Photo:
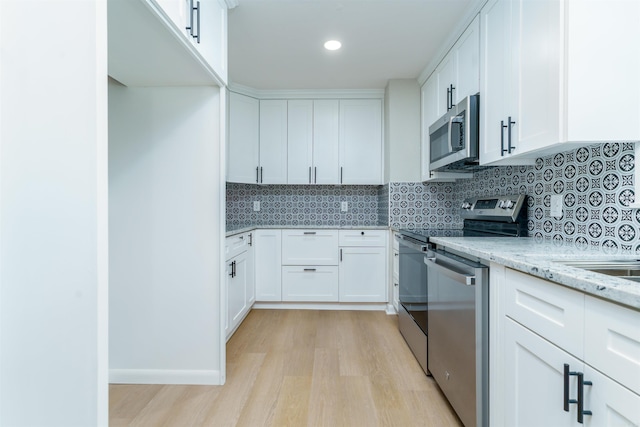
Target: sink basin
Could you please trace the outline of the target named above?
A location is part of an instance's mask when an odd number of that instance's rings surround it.
[[[590,271],[634,281],[640,282],[640,260],[562,260],[557,262],[572,267],[584,269]]]

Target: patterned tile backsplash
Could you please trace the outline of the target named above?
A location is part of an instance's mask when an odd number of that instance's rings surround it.
[[[227,183],[226,204],[227,228],[232,229],[250,224],[273,225],[345,226],[373,226],[387,223],[387,219],[379,223],[378,203],[380,186],[281,185],[263,185]],[[261,205],[259,212],[253,211],[253,201],[260,201]],[[341,202],[348,202],[348,212],[341,212]]]
[[[227,219],[229,228],[249,224],[280,225],[298,225],[359,226],[387,224],[399,228],[427,227],[434,228],[462,228],[462,219],[457,212],[462,200],[469,197],[513,194],[528,194],[528,234],[539,240],[545,239],[583,246],[599,246],[612,251],[619,249],[640,252],[640,210],[627,208],[635,200],[634,187],[634,145],[626,143],[606,143],[593,145],[538,159],[534,166],[511,166],[491,168],[475,173],[472,179],[465,179],[452,183],[392,183],[382,186],[263,186],[227,183]],[[551,196],[557,194],[563,197],[563,217],[550,217]],[[253,212],[252,206],[254,200],[262,201],[261,212]],[[348,201],[349,210],[346,214],[340,211],[340,201]]]
[[[511,166],[491,168],[475,173],[472,179],[459,180],[455,183],[424,184],[420,183],[390,183],[390,226],[399,227],[462,228],[462,220],[456,211],[466,197],[504,195],[515,193],[528,195],[528,234],[539,240],[545,239],[583,246],[600,246],[613,252],[619,249],[640,252],[640,210],[627,208],[635,200],[634,187],[634,145],[626,143],[608,143],[588,146],[550,156],[537,159],[535,166]],[[557,194],[563,197],[563,215],[559,217],[550,217],[551,196]]]

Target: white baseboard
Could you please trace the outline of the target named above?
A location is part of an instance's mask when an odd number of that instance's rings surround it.
[[[216,370],[168,370],[146,369],[109,369],[109,382],[115,384],[170,384],[193,385],[222,385],[220,371]]]
[[[307,303],[303,302],[256,302],[253,307],[255,309],[297,309],[320,310],[348,310],[371,311],[386,311],[387,303],[325,303],[311,302]]]
[[[396,315],[397,313],[397,311],[392,303],[388,303],[386,307],[386,310],[385,310],[388,315]]]

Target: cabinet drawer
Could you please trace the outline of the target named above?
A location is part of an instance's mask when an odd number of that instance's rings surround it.
[[[303,301],[326,302],[337,302],[339,297],[338,292],[339,288],[338,283],[338,267],[334,266],[282,266],[282,285],[283,301]]]
[[[367,247],[386,246],[386,237],[388,232],[385,230],[370,230],[356,229],[352,230],[339,230],[339,246],[363,246]]]
[[[582,359],[584,334],[584,294],[545,280],[507,268],[505,276],[506,282],[505,307],[506,315],[577,357]]]
[[[338,265],[338,235],[337,231],[329,230],[283,230],[282,235],[282,265]]]
[[[247,250],[249,244],[251,231],[247,233],[243,233],[227,237],[225,243],[225,260],[228,260],[234,257]]]
[[[585,296],[585,328],[587,332],[585,339],[584,361],[598,370],[634,391],[640,395],[640,311],[635,310],[589,296]]]

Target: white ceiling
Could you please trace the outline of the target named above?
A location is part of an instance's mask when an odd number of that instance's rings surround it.
[[[385,87],[389,79],[417,78],[466,16],[478,0],[239,0],[239,6],[229,11],[229,73],[231,82],[257,89],[271,90],[290,89],[379,89]],[[339,39],[343,45],[342,49],[332,52],[325,50],[322,44],[329,39]]]

